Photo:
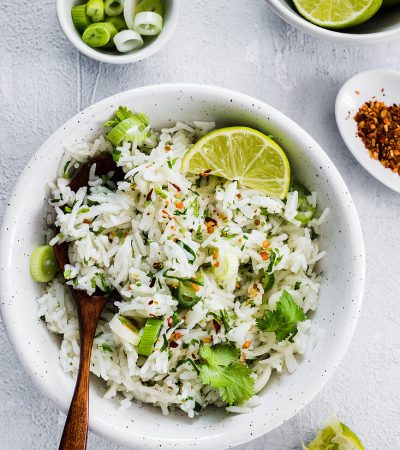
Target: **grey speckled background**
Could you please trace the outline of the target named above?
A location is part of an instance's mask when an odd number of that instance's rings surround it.
[[[366,46],[346,46],[321,41],[298,32],[276,17],[261,0],[186,0],[178,29],[167,47],[142,63],[120,67],[100,64],[80,55],[64,37],[58,26],[53,0],[32,1],[15,0],[0,3],[1,50],[0,55],[0,191],[1,213],[12,188],[28,159],[47,136],[73,115],[90,104],[122,90],[158,82],[200,82],[224,86],[245,92],[269,103],[287,114],[307,130],[324,148],[337,166],[349,187],[359,212],[365,235],[368,268],[365,301],[360,323],[351,346],[343,362],[326,387],[305,409],[277,430],[239,449],[291,450],[300,448],[299,438],[307,439],[330,414],[335,413],[358,432],[368,450],[400,450],[400,305],[398,291],[400,196],[377,182],[357,164],[341,140],[334,120],[334,100],[340,85],[357,72],[374,68],[400,68],[400,42]],[[0,321],[0,448],[5,450],[56,449],[65,418],[32,385],[13,352]],[[89,450],[122,449],[92,434],[89,440]]]

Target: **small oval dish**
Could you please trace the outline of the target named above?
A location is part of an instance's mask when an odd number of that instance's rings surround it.
[[[65,35],[75,48],[85,55],[100,62],[115,64],[128,64],[142,60],[152,55],[161,49],[173,35],[178,21],[181,2],[181,0],[169,0],[164,2],[163,27],[161,33],[156,36],[147,36],[142,47],[129,53],[119,53],[116,49],[112,50],[108,50],[101,48],[92,48],[83,41],[81,35],[74,25],[71,15],[71,11],[73,7],[84,3],[84,0],[57,0],[57,15],[60,26]]]
[[[384,167],[378,160],[373,159],[362,141],[357,135],[357,124],[354,117],[361,106],[366,102],[372,100],[382,101],[389,106],[400,103],[400,72],[389,70],[373,70],[360,73],[349,80],[344,84],[337,95],[335,109],[336,121],[341,135],[348,148],[360,164],[373,176],[382,183],[393,190],[400,193],[400,176],[389,169]]]
[[[379,11],[377,15],[365,23],[355,27],[346,29],[342,31],[323,28],[313,24],[301,16],[296,10],[295,6],[291,0],[266,0],[266,2],[273,11],[289,24],[306,33],[322,38],[341,43],[364,44],[383,42],[395,39],[400,37],[400,7],[393,7],[383,11]]]

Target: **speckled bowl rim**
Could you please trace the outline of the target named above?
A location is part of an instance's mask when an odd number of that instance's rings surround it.
[[[347,188],[337,169],[319,145],[298,125],[282,113],[263,102],[249,96],[230,90],[218,87],[190,84],[163,84],[143,87],[117,94],[101,101],[78,114],[61,127],[42,145],[23,170],[6,209],[1,229],[0,246],[0,310],[8,337],[22,363],[36,387],[60,409],[64,412],[68,411],[69,401],[61,399],[56,389],[47,385],[45,381],[37,374],[28,349],[24,347],[23,343],[13,324],[17,318],[12,315],[12,293],[15,288],[9,281],[8,265],[12,258],[13,249],[10,243],[15,238],[13,228],[17,207],[24,201],[24,192],[30,184],[26,182],[32,179],[30,165],[35,163],[35,158],[44,158],[49,144],[55,141],[57,135],[78,126],[80,119],[90,115],[93,107],[98,108],[124,103],[124,98],[139,95],[161,95],[165,93],[177,95],[187,89],[191,94],[205,97],[210,96],[220,99],[227,105],[234,102],[242,108],[246,107],[264,115],[265,119],[272,115],[277,122],[282,123],[298,137],[299,141],[307,143],[307,152],[311,152],[313,161],[322,167],[326,165],[329,169],[326,176],[336,200],[342,203],[341,211],[345,217],[351,244],[354,251],[351,258],[356,261],[354,271],[348,281],[352,287],[352,295],[346,308],[346,320],[340,330],[340,340],[332,350],[328,364],[317,368],[321,376],[317,376],[310,385],[301,386],[301,396],[292,401],[282,417],[277,415],[266,428],[264,422],[265,416],[255,410],[254,415],[241,415],[239,419],[228,417],[224,420],[223,432],[213,434],[209,428],[206,432],[194,423],[188,425],[192,438],[179,439],[162,437],[161,428],[155,428],[153,436],[141,437],[140,432],[114,428],[96,414],[96,410],[92,408],[90,419],[91,430],[114,442],[138,449],[153,449],[169,447],[207,449],[222,449],[246,443],[271,431],[285,422],[310,402],[325,385],[340,363],[351,341],[360,314],[365,280],[365,253],[361,227],[355,207]],[[154,410],[160,424],[164,419],[160,412]]]
[[[106,63],[115,64],[129,64],[143,60],[151,56],[163,48],[174,34],[179,18],[182,0],[167,0],[171,3],[169,20],[165,20],[163,29],[161,33],[154,41],[140,49],[131,53],[125,54],[110,54],[102,52],[85,44],[77,32],[71,19],[70,14],[67,15],[65,9],[65,0],[57,0],[56,7],[58,20],[61,28],[67,38],[76,49],[85,55],[95,60]]]
[[[400,37],[400,22],[396,28],[373,33],[355,33],[331,30],[320,27],[308,21],[299,14],[287,8],[281,0],[265,0],[271,9],[281,18],[299,30],[314,36],[340,43],[359,44],[369,44],[386,42]]]

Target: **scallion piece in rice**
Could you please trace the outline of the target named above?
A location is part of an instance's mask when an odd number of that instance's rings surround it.
[[[59,269],[57,263],[55,256],[53,247],[49,245],[41,245],[36,248],[31,255],[30,262],[30,273],[33,280],[37,282],[48,282],[54,279],[55,276]]]
[[[138,351],[138,355],[149,356],[153,352],[154,344],[156,341],[160,332],[163,321],[162,319],[154,318],[149,318],[146,322],[141,339],[139,344]]]

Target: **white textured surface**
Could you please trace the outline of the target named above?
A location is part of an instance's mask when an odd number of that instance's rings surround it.
[[[335,413],[358,432],[368,450],[399,450],[400,394],[400,309],[398,291],[400,196],[381,185],[358,165],[342,143],[334,119],[334,103],[336,92],[344,81],[357,72],[373,68],[400,68],[399,42],[374,46],[349,47],[316,40],[291,28],[274,15],[261,0],[186,0],[178,29],[168,46],[158,54],[141,63],[121,67],[102,65],[77,54],[59,30],[52,0],[37,2],[20,0],[16,2],[0,2],[0,26],[2,41],[0,60],[0,199],[2,212],[14,183],[28,159],[47,136],[77,111],[102,98],[132,87],[161,82],[198,82],[219,85],[239,90],[259,98],[283,111],[305,128],[324,148],[337,166],[349,187],[358,208],[364,231],[367,253],[367,282],[363,313],[351,347],[339,368],[327,386],[309,406],[277,430],[239,449],[291,450],[300,448],[299,439],[308,439],[331,413]],[[53,449],[57,447],[65,418],[32,385],[15,356],[0,321],[0,448],[7,450]],[[88,449],[123,449],[91,434]]]

